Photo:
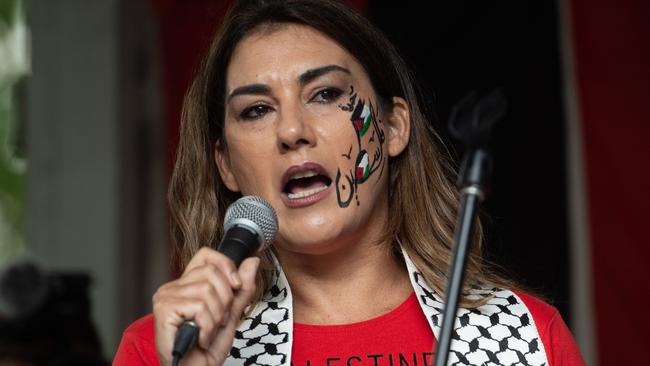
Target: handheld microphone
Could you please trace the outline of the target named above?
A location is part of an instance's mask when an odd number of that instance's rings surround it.
[[[243,196],[228,207],[224,220],[224,237],[218,246],[217,250],[232,260],[237,268],[244,259],[252,255],[257,251],[261,251],[270,245],[278,230],[278,225],[276,213],[270,204],[260,197],[256,196]],[[173,362],[174,366],[196,342],[198,338],[199,328],[193,321],[185,321],[179,328],[176,334],[172,351]]]

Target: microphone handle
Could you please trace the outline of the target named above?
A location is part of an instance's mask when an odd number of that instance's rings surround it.
[[[232,260],[238,269],[243,260],[255,253],[260,245],[260,239],[255,231],[247,228],[243,225],[236,225],[228,229],[217,249],[220,252]]]
[[[230,228],[226,233],[217,250],[232,260],[238,269],[242,261],[256,252],[260,245],[260,241],[256,233],[242,225],[237,225]],[[175,336],[172,354],[174,358],[180,359],[187,351],[193,347],[198,339],[200,329],[194,321],[186,321],[179,327]]]
[[[175,336],[172,352],[172,355],[175,361],[173,362],[176,363],[187,351],[187,350],[194,346],[198,338],[199,332],[199,328],[197,324],[193,321],[185,321],[178,329]]]

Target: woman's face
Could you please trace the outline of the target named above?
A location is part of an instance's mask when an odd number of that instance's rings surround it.
[[[400,153],[409,139],[397,138],[404,133],[403,119],[408,119],[408,108],[396,98],[391,101],[389,114],[383,111],[366,73],[354,57],[332,40],[307,26],[287,25],[271,31],[261,31],[245,37],[235,49],[227,71],[225,110],[225,147],[215,148],[215,157],[223,181],[230,190],[263,197],[275,208],[279,221],[279,233],[274,244],[279,248],[307,254],[326,253],[348,242],[363,239],[375,240],[383,231],[387,214],[388,157]]]

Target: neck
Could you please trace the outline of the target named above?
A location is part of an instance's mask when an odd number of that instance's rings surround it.
[[[405,300],[412,291],[407,272],[403,267],[403,263],[392,254],[391,242],[379,242],[357,238],[356,244],[342,246],[337,250],[323,254],[304,254],[279,250],[278,255],[284,271],[291,286],[294,304],[294,318],[296,322],[308,324],[342,324],[363,321],[386,313],[395,308]]]

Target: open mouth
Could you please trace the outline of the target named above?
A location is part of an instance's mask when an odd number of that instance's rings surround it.
[[[301,166],[303,167],[293,167],[289,169],[285,175],[283,187],[283,193],[285,193],[290,200],[295,200],[308,197],[324,191],[331,185],[332,181],[322,167],[318,166],[315,164],[308,164],[313,166],[311,167]]]

